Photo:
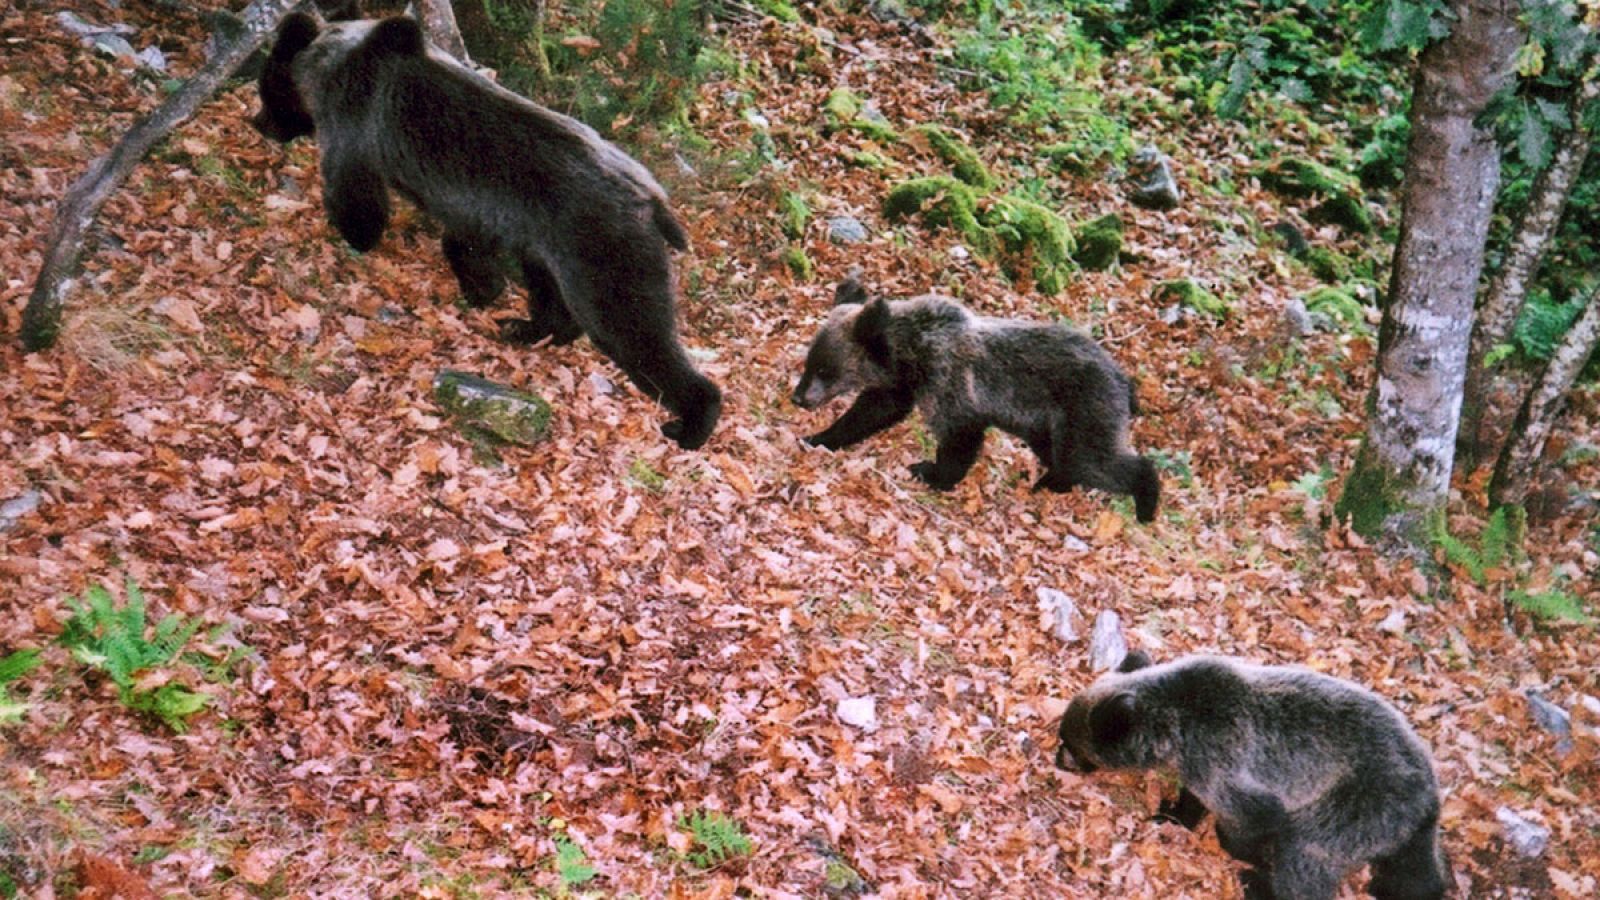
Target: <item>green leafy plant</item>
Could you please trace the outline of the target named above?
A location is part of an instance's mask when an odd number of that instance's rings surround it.
[[[1335,480],[1337,474],[1331,465],[1325,464],[1319,470],[1307,472],[1289,486],[1293,489],[1311,499],[1321,500],[1326,498],[1328,485]]]
[[[594,867],[588,864],[586,856],[581,848],[567,838],[558,836],[554,840],[556,847],[556,855],[554,861],[554,867],[564,891],[583,885],[596,877],[598,873]]]
[[[1501,507],[1492,514],[1478,538],[1476,547],[1450,534],[1441,519],[1434,529],[1434,541],[1447,563],[1465,571],[1477,585],[1487,584],[1489,571],[1517,561],[1525,528],[1525,513],[1519,508]]]
[[[1556,621],[1587,625],[1594,625],[1595,619],[1586,611],[1582,599],[1558,585],[1542,591],[1514,590],[1507,597],[1511,605],[1543,621]]]
[[[718,811],[700,809],[680,819],[679,826],[690,831],[693,843],[685,858],[698,869],[712,869],[730,861],[747,857],[753,853],[753,844],[738,821]]]
[[[31,705],[11,699],[7,691],[7,685],[19,679],[35,668],[42,662],[39,651],[35,649],[24,649],[12,653],[0,659],[0,725],[18,723]]]
[[[79,661],[104,673],[117,686],[119,700],[131,709],[157,717],[171,729],[182,734],[187,729],[187,719],[206,707],[211,698],[171,681],[154,688],[139,687],[140,675],[170,664],[201,625],[199,621],[186,622],[174,613],[149,626],[144,595],[130,579],[126,584],[127,604],[118,607],[110,592],[98,584],[86,590],[82,599],[66,598],[66,604],[73,614],[59,639]]]

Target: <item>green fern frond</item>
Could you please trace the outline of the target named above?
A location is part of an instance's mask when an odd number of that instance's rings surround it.
[[[1540,620],[1567,622],[1584,625],[1592,625],[1596,621],[1585,609],[1580,598],[1559,587],[1555,587],[1544,591],[1534,592],[1523,590],[1514,591],[1509,595],[1510,603]]]
[[[697,810],[692,814],[680,820],[680,826],[688,828],[695,843],[687,855],[688,862],[701,869],[711,869],[731,860],[749,856],[755,850],[752,843],[738,822],[722,813],[710,810]]]
[[[14,652],[0,659],[0,686],[12,682],[22,677],[42,663],[40,650],[35,649],[22,649]]]

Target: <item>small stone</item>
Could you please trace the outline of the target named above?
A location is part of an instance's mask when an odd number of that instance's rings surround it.
[[[829,239],[835,243],[846,244],[853,244],[862,242],[867,240],[869,236],[868,230],[858,219],[848,216],[839,216],[828,219],[827,223]]]
[[[1310,333],[1313,329],[1313,322],[1304,302],[1299,298],[1292,298],[1285,303],[1282,312],[1283,333],[1292,338],[1302,337]]]
[[[948,252],[949,256],[953,259],[960,261],[964,261],[970,258],[971,254],[970,250],[964,246],[959,244],[951,247]]]
[[[1097,616],[1093,626],[1090,643],[1090,659],[1092,671],[1109,671],[1119,666],[1127,654],[1127,645],[1123,635],[1119,616],[1111,610],[1103,610]]]
[[[1158,312],[1158,319],[1164,323],[1169,325],[1174,324],[1183,319],[1188,317],[1191,313],[1188,309],[1178,304],[1174,304],[1164,308]]]
[[[1404,611],[1399,609],[1393,609],[1377,626],[1378,630],[1395,635],[1400,635],[1404,633],[1407,623],[1407,617]]]
[[[1087,552],[1090,548],[1088,544],[1081,539],[1074,535],[1068,534],[1063,539],[1062,544],[1064,549],[1074,552]]]
[[[138,53],[135,58],[140,65],[155,72],[164,73],[167,68],[167,61],[160,47],[152,44]]]
[[[1496,818],[1501,823],[1505,840],[1519,854],[1528,858],[1534,858],[1542,855],[1546,849],[1551,835],[1550,830],[1533,822],[1506,806],[1500,806],[1496,812]]]
[[[43,498],[42,492],[32,489],[28,489],[18,496],[11,498],[0,504],[0,532],[5,532],[14,527],[19,520],[35,511],[41,505]]]
[[[1556,753],[1563,756],[1572,750],[1574,745],[1571,736],[1571,719],[1569,714],[1559,706],[1547,700],[1533,689],[1526,689],[1524,694],[1529,703],[1533,719],[1541,727],[1557,737]]]
[[[1130,162],[1129,176],[1134,182],[1134,189],[1129,198],[1133,204],[1142,208],[1163,211],[1177,208],[1181,201],[1181,193],[1174,177],[1169,159],[1155,147],[1147,145],[1135,152]]]
[[[597,395],[606,396],[615,396],[620,392],[615,383],[600,373],[592,373],[586,378],[591,388]]]
[[[504,444],[532,445],[547,437],[552,411],[550,405],[537,395],[513,389],[472,374],[444,369],[435,378],[433,383],[435,400],[452,418],[461,432],[492,457],[494,448]]]
[[[1079,636],[1076,625],[1079,614],[1073,601],[1062,591],[1047,587],[1039,587],[1036,591],[1042,627],[1053,634],[1059,640],[1066,642],[1076,641]]]
[[[848,725],[867,731],[875,730],[878,726],[875,697],[869,696],[840,700],[836,708],[836,714],[840,721]]]

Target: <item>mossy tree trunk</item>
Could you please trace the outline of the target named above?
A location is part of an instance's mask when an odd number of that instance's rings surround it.
[[[1560,137],[1547,168],[1536,178],[1529,201],[1519,217],[1503,267],[1493,281],[1478,311],[1470,345],[1456,453],[1457,464],[1469,471],[1478,467],[1487,451],[1486,415],[1498,365],[1485,362],[1491,350],[1507,341],[1526,299],[1528,286],[1561,219],[1571,190],[1589,155],[1592,135],[1584,123],[1587,110],[1600,96],[1600,73],[1591,72],[1575,91],[1568,107],[1573,126]]]
[[[1536,476],[1547,439],[1557,418],[1565,407],[1570,390],[1600,342],[1600,285],[1591,292],[1584,312],[1564,336],[1535,385],[1523,400],[1494,470],[1489,489],[1489,496],[1492,506],[1520,506],[1527,496]]]
[[[531,66],[541,86],[548,86],[551,80],[550,64],[544,47],[544,31],[548,0],[518,0],[525,7],[530,26],[526,33],[516,33],[497,26],[489,13],[488,0],[454,0],[454,8],[461,33],[469,51],[485,64],[498,69],[513,61],[522,60]]]
[[[104,204],[147,153],[216,93],[224,81],[260,47],[298,0],[254,0],[243,13],[237,29],[217,29],[216,48],[210,60],[152,112],[137,121],[109,152],[91,163],[86,173],[71,185],[58,207],[45,252],[45,260],[24,311],[20,332],[22,344],[29,352],[50,348],[58,338],[63,305],[75,284],[85,236]]]
[[[1520,41],[1515,0],[1453,0],[1449,5],[1455,17],[1448,35],[1422,52],[1414,81],[1410,139],[1403,186],[1401,231],[1394,257],[1388,302],[1380,329],[1377,377],[1370,402],[1366,436],[1335,510],[1359,531],[1382,539],[1390,549],[1411,553],[1426,545],[1427,522],[1447,499],[1473,312],[1490,218],[1499,181],[1499,152],[1491,134],[1475,123],[1496,92],[1512,78],[1512,59]]]

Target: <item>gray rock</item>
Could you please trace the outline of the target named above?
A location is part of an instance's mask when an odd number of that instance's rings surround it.
[[[1165,324],[1174,324],[1193,315],[1193,311],[1180,304],[1174,304],[1164,308],[1158,312],[1158,318]]]
[[[828,219],[827,223],[829,239],[835,243],[844,244],[851,244],[860,243],[867,240],[869,236],[867,228],[856,218],[849,216],[836,216]]]
[[[1088,544],[1074,535],[1068,534],[1063,538],[1062,544],[1065,549],[1072,552],[1087,552],[1090,548]]]
[[[1569,714],[1559,706],[1547,700],[1532,688],[1524,690],[1524,694],[1529,703],[1533,719],[1541,727],[1557,737],[1556,752],[1560,755],[1565,755],[1573,749],[1573,742],[1571,736],[1571,719]]]
[[[1109,671],[1119,666],[1127,654],[1127,645],[1123,635],[1119,616],[1111,610],[1103,610],[1097,616],[1093,626],[1090,642],[1090,656],[1091,668],[1095,671]]]
[[[435,376],[433,384],[435,399],[454,421],[458,429],[486,455],[497,459],[494,449],[505,444],[533,445],[547,437],[552,413],[550,405],[539,396],[507,387],[472,374],[445,369]]]
[[[1282,312],[1283,331],[1288,337],[1293,338],[1305,336],[1313,331],[1314,326],[1311,316],[1304,303],[1300,298],[1294,297],[1285,303]]]
[[[1054,588],[1040,587],[1035,591],[1041,613],[1049,620],[1048,630],[1059,640],[1066,642],[1076,641],[1079,637],[1077,626],[1079,615],[1075,603],[1063,592]]]
[[[5,532],[14,527],[19,520],[35,511],[42,504],[43,496],[41,492],[30,488],[18,496],[11,498],[0,504],[0,532]]]
[[[836,714],[839,720],[845,724],[867,731],[874,731],[878,726],[875,697],[869,696],[845,698],[836,704]]]
[[[167,61],[161,49],[155,45],[150,45],[138,53],[135,58],[138,63],[146,68],[159,73],[164,73],[167,69]]]
[[[1519,855],[1529,858],[1541,856],[1547,848],[1551,833],[1549,829],[1533,822],[1506,806],[1501,806],[1496,812],[1496,818],[1501,823],[1503,836],[1507,842]]]
[[[1165,211],[1177,208],[1181,201],[1181,193],[1172,171],[1170,160],[1155,147],[1148,145],[1137,150],[1130,162],[1129,176],[1133,183],[1133,190],[1130,196],[1131,203],[1142,208]]]

